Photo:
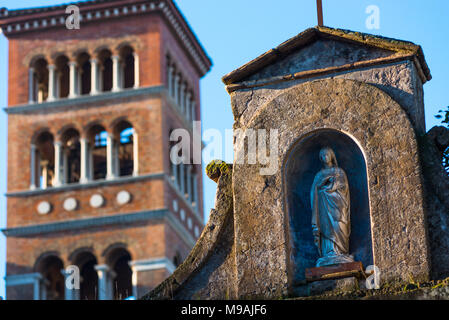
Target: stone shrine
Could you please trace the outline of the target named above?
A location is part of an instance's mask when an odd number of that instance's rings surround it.
[[[217,161],[211,163],[206,170],[209,177],[218,183],[215,208],[211,210],[209,221],[196,245],[184,263],[165,281],[144,298],[151,299],[183,299],[276,298],[309,295],[340,287],[337,280],[329,286],[317,286],[307,278],[320,256],[312,224],[311,191],[315,176],[324,167],[319,159],[320,149],[331,148],[335,154],[336,162],[347,177],[348,196],[341,199],[350,210],[348,255],[352,256],[361,275],[368,276],[364,269],[371,265],[378,267],[381,286],[392,282],[425,281],[449,276],[449,179],[441,164],[442,152],[449,144],[449,131],[441,126],[426,132],[424,113],[423,85],[432,78],[421,47],[409,42],[327,27],[315,27],[305,31],[222,78],[230,95],[234,120],[234,130],[265,129],[271,134],[278,131],[278,170],[272,175],[261,175],[259,170],[267,165],[242,163],[235,159],[246,159],[245,143],[234,142],[234,164],[230,165]],[[332,177],[320,183],[336,191],[336,179]],[[353,272],[345,280],[357,281]],[[340,275],[350,270],[343,264]],[[330,200],[335,211],[343,210]]]

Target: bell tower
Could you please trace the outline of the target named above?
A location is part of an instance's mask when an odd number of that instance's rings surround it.
[[[200,121],[200,95],[199,81],[211,68],[211,60],[172,0],[93,0],[72,4],[72,9],[79,10],[80,29],[68,29],[66,23],[70,16],[67,5],[0,11],[0,27],[9,40],[8,115],[8,159],[7,228],[1,231],[7,236],[7,299],[123,299],[131,296],[138,297],[147,292],[169,276],[188,254],[203,228],[202,173],[200,164],[185,163],[173,164],[170,160],[170,132],[181,127],[193,134],[193,121]],[[65,284],[71,270],[80,270],[80,288],[69,288]]]

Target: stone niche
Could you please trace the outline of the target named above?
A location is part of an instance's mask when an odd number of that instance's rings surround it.
[[[354,255],[354,260],[362,262],[365,267],[373,264],[370,214],[368,193],[367,172],[365,158],[359,146],[349,135],[335,130],[322,129],[318,130],[298,139],[286,156],[286,161],[283,168],[284,172],[284,182],[285,206],[289,215],[291,240],[293,253],[294,275],[293,282],[299,282],[305,279],[305,269],[314,267],[319,255],[313,240],[311,225],[312,215],[311,207],[310,192],[314,177],[321,167],[318,157],[320,149],[324,147],[331,147],[336,155],[339,167],[343,169],[347,174],[350,191],[350,213],[351,221],[350,254]]]
[[[196,245],[184,263],[167,280],[145,297],[149,299],[182,299],[277,298],[300,294],[310,294],[311,290],[299,290],[311,287],[309,279],[304,280],[306,269],[314,266],[319,255],[312,239],[310,190],[314,176],[320,169],[319,150],[326,145],[335,151],[338,164],[345,171],[349,181],[351,216],[349,252],[366,267],[372,264],[379,268],[381,285],[395,282],[421,281],[449,276],[449,179],[441,163],[441,152],[449,143],[449,135],[444,127],[425,133],[423,84],[431,78],[421,47],[409,42],[325,27],[316,27],[305,31],[225,76],[223,80],[230,95],[234,119],[234,129],[266,129],[269,135],[277,129],[277,169],[270,175],[261,175],[261,169],[267,166],[259,162],[253,164],[238,162],[248,153],[244,143],[234,142],[234,165],[215,162],[208,166],[206,172],[217,184],[216,203],[209,220]]]

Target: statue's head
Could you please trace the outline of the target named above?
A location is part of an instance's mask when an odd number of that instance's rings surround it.
[[[322,163],[330,167],[336,167],[338,166],[335,154],[333,150],[329,147],[325,147],[320,150],[319,157]]]

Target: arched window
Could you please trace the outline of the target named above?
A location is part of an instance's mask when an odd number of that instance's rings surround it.
[[[89,179],[97,180],[106,178],[107,170],[107,140],[108,134],[102,125],[95,125],[90,128],[88,135],[88,157],[87,155],[88,162],[87,167],[88,175]]]
[[[116,161],[114,166],[117,170],[116,175],[119,176],[128,176],[133,174],[134,170],[134,158],[135,152],[134,148],[135,138],[135,132],[133,126],[127,121],[121,121],[116,125],[115,130],[115,148],[114,157]]]
[[[70,69],[68,64],[69,60],[65,55],[62,55],[56,58],[56,78],[57,76],[56,85],[56,97],[63,98],[68,97],[70,88]]]
[[[77,90],[78,94],[83,95],[89,94],[91,91],[91,65],[90,58],[89,54],[84,52],[84,53],[79,54],[77,58],[78,69],[77,76]]]
[[[49,76],[48,65],[47,61],[43,58],[39,58],[31,65],[30,80],[30,101],[41,103],[47,100],[48,96],[48,84]]]
[[[62,147],[63,145],[62,154],[63,178],[64,183],[78,183],[80,180],[81,160],[80,149],[80,137],[79,133],[76,129],[70,128],[63,133],[62,138]]]
[[[80,300],[98,300],[98,275],[95,267],[97,264],[97,259],[92,253],[88,252],[82,252],[77,255],[73,264],[77,265],[80,271],[80,287],[79,296]]]
[[[47,300],[64,300],[65,286],[65,280],[63,274],[60,272],[64,269],[62,260],[58,257],[54,255],[46,256],[42,261],[39,261],[36,267],[36,271],[42,274],[44,280],[44,284],[45,296]]]
[[[134,87],[135,83],[135,54],[133,50],[130,46],[125,46],[120,49],[121,68],[120,83],[122,88],[130,88]]]
[[[107,92],[112,90],[113,84],[113,69],[112,54],[110,50],[104,49],[98,54],[100,65],[99,80],[100,86],[100,90],[104,92]]]
[[[46,188],[54,185],[53,179],[54,177],[54,160],[55,158],[54,141],[53,135],[46,130],[38,135],[34,142],[32,146],[31,165],[31,182],[32,188],[36,188],[46,189]]]
[[[113,298],[117,300],[122,300],[132,295],[132,271],[128,263],[131,261],[131,255],[126,249],[122,248],[116,248],[108,255],[107,259],[109,267],[114,271],[116,275],[113,281]]]

